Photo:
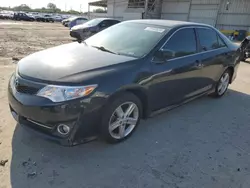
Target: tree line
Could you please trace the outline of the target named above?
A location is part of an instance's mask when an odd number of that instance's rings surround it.
[[[49,13],[53,13],[70,14],[81,14],[83,13],[75,10],[64,11],[60,9],[55,5],[57,4],[52,3],[48,3],[47,7],[37,8],[33,9],[26,4],[21,4],[21,5],[10,8],[11,7],[0,7],[0,11],[1,9],[4,10],[20,11],[27,12],[32,12]],[[94,9],[93,12],[101,13],[105,13],[106,11],[100,8],[96,9]]]

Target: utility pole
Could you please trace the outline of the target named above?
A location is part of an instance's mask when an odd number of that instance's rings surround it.
[[[88,2],[88,19],[90,19],[90,4]]]
[[[144,19],[147,18],[148,10],[148,4],[149,0],[145,0],[145,4],[144,13]]]
[[[82,11],[81,12],[82,9],[82,4],[80,4],[80,14]]]

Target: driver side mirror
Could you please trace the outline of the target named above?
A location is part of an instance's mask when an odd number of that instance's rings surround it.
[[[158,51],[155,53],[155,60],[159,61],[160,62],[164,62],[175,57],[175,52],[171,50],[166,49],[162,49]]]

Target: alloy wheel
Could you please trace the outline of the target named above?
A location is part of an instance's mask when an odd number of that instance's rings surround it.
[[[137,105],[135,103],[131,102],[126,102],[117,107],[113,113],[109,121],[109,133],[113,138],[118,139],[122,139],[126,137],[133,131],[136,126],[139,119],[139,109]]]
[[[230,76],[228,72],[225,72],[221,78],[219,82],[218,89],[218,95],[223,95],[226,91],[228,87],[230,79]]]

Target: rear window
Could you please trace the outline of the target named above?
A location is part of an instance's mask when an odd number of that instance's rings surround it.
[[[194,29],[190,28],[184,28],[186,29],[182,29],[176,32],[163,47],[164,51],[167,51],[172,53],[172,56],[168,58],[168,59],[186,56],[189,55],[194,54],[197,52],[196,39]]]
[[[213,30],[209,28],[198,28],[196,29],[198,34],[201,47],[202,52],[203,51],[207,51],[217,49],[223,47],[227,46],[226,45],[225,43],[217,33]]]

